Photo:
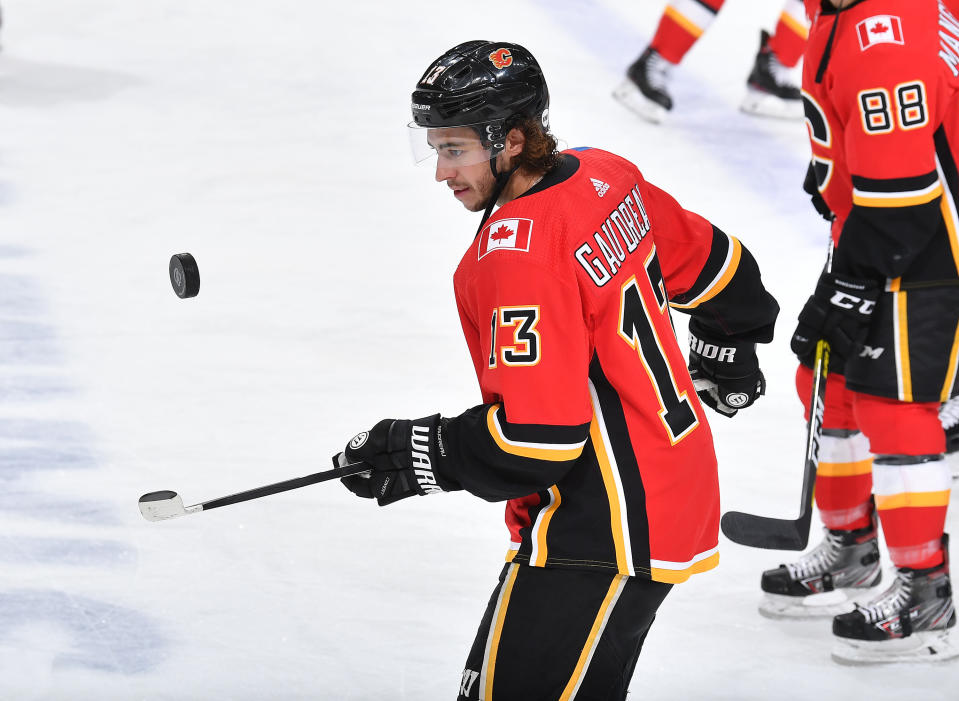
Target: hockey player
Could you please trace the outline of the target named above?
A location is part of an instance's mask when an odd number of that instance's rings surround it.
[[[700,400],[729,416],[756,401],[765,389],[755,350],[756,343],[771,341],[778,305],[763,287],[755,260],[743,245],[647,181],[631,162],[595,148],[558,151],[548,123],[548,90],[540,67],[527,49],[512,43],[472,41],[454,47],[429,65],[412,94],[413,130],[423,153],[436,158],[436,176],[468,210],[485,214],[454,275],[455,298],[483,401],[457,416],[382,421],[350,440],[339,460],[367,462],[370,473],[342,480],[352,492],[387,505],[410,496],[464,489],[488,501],[505,501],[510,544],[505,564],[463,671],[459,699],[623,699],[654,613],[672,586],[718,563],[718,483],[711,433]],[[671,325],[670,306],[692,315],[689,372]]]
[[[941,660],[959,654],[947,632],[956,622],[950,584],[947,539],[943,532],[951,485],[939,408],[954,392],[959,360],[959,170],[959,23],[956,0],[901,2],[889,0],[809,0],[810,16],[814,18],[804,63],[803,84],[812,155],[811,172],[818,186],[819,209],[831,219],[835,250],[831,271],[825,271],[801,313],[791,346],[804,363],[796,377],[801,396],[808,399],[813,373],[807,368],[818,338],[828,340],[833,354],[829,369],[816,499],[827,533],[824,542],[799,561],[764,573],[761,587],[777,600],[764,606],[774,615],[832,611],[813,604],[845,594],[861,601],[833,619],[834,657],[840,661]],[[895,572],[891,587],[878,594],[867,589],[880,581],[877,515]]]
[[[672,72],[692,46],[707,31],[726,0],[670,0],[664,12],[651,42],[627,71],[627,77],[613,93],[615,98],[644,118],[655,123],[663,122],[674,105],[669,86]],[[741,104],[742,111],[760,116],[801,119],[803,114],[800,91],[788,70],[797,64],[802,55],[808,33],[802,0],[786,0],[772,35],[765,30],[761,31],[760,44],[752,69],[747,79],[747,93]]]

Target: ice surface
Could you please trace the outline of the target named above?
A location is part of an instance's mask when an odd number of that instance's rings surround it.
[[[803,428],[792,380],[794,365],[785,338],[823,260],[826,230],[800,190],[808,150],[803,124],[760,121],[737,112],[761,26],[772,27],[779,2],[732,0],[677,72],[675,116],[667,126],[644,125],[609,96],[652,32],[664,3],[546,1],[501,3],[232,1],[4,0],[0,87],[0,699],[452,699],[479,618],[501,566],[507,540],[500,506],[455,493],[379,509],[330,483],[164,523],[144,522],[135,503],[143,492],[173,488],[190,504],[326,468],[347,438],[381,418],[458,412],[480,401],[452,299],[450,275],[477,223],[426,170],[411,167],[405,131],[410,89],[431,59],[456,42],[481,37],[518,41],[533,50],[550,78],[553,128],[569,146],[595,145],[629,156],[654,181],[751,247],[783,309],[779,337],[761,353],[770,389],[758,409],[714,421],[725,507],[785,517],[797,511]],[[828,624],[769,621],[757,615],[759,572],[789,555],[743,549],[722,539],[722,566],[674,589],[650,633],[630,695],[642,699],[953,699],[959,696],[959,665],[849,669],[830,662]],[[166,279],[171,254],[194,253],[204,282],[196,299],[178,300]]]

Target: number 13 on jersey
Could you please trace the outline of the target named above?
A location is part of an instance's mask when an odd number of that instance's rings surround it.
[[[500,361],[507,366],[531,366],[539,363],[541,350],[540,335],[536,328],[540,318],[540,306],[507,306],[493,308],[491,320],[491,343],[488,363],[490,368],[495,368]],[[501,353],[497,354],[497,342],[498,330],[502,327],[513,327],[507,342],[499,347]]]

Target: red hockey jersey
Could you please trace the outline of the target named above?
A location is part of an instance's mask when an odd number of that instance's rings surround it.
[[[502,206],[488,221],[462,259],[454,278],[456,302],[485,403],[449,420],[446,430],[456,483],[484,499],[508,501],[506,517],[512,541],[508,559],[537,566],[595,569],[675,583],[717,565],[719,501],[716,460],[710,431],[672,327],[670,306],[695,315],[718,336],[769,342],[778,306],[762,285],[758,268],[746,248],[651,184],[626,159],[595,149],[574,149],[563,153],[561,165],[525,194]]]
[[[838,241],[833,270],[865,278],[887,278],[887,290],[896,291],[903,282],[953,284],[959,272],[959,222],[956,205],[959,187],[955,155],[959,137],[959,5],[955,0],[857,0],[838,12],[827,2],[806,0],[812,23],[804,62],[803,93],[814,167],[820,192],[834,215],[833,236]]]

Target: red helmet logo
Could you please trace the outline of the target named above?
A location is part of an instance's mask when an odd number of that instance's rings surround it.
[[[500,48],[490,54],[489,59],[497,69],[502,69],[511,65],[513,61],[512,56],[509,50],[505,48]]]

